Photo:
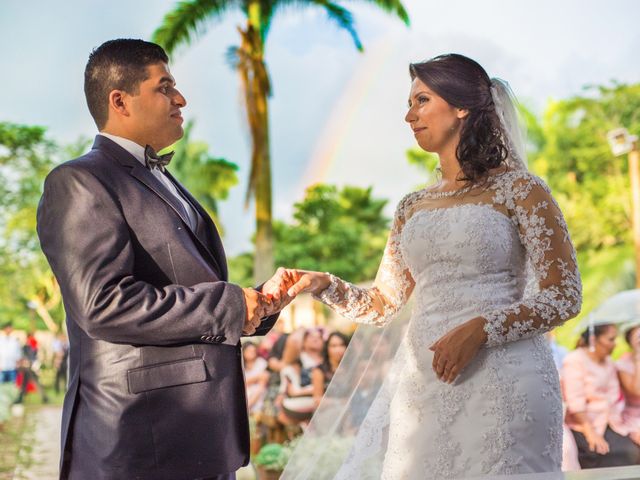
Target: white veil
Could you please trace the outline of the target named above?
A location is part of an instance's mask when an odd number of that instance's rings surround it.
[[[497,78],[492,78],[490,90],[497,114],[499,118],[505,142],[509,152],[507,162],[512,169],[517,170],[527,170],[526,135],[526,130],[524,122],[518,108],[518,102],[507,81]]]
[[[343,359],[320,404],[303,436],[298,440],[281,480],[379,480],[386,450],[389,421],[389,406],[395,394],[399,376],[405,366],[405,332],[410,319],[411,302],[383,328],[365,325],[358,326]],[[507,162],[512,169],[527,170],[525,138],[515,98],[507,83],[498,79],[491,79],[491,94],[500,120],[505,143],[509,151]]]

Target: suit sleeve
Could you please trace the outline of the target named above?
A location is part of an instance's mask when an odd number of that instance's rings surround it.
[[[239,341],[246,313],[243,291],[239,286],[225,282],[208,282],[191,286],[169,285],[160,288],[136,278],[134,270],[134,254],[132,236],[117,199],[106,186],[87,170],[73,166],[62,166],[53,170],[46,179],[37,215],[37,230],[42,248],[61,287],[66,312],[90,337],[110,342],[145,345],[166,345],[227,337],[222,343],[234,345]]]

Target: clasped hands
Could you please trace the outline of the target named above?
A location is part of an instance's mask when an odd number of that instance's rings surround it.
[[[299,294],[303,292],[309,292],[317,294],[329,286],[330,282],[329,276],[323,273],[291,269],[287,269],[280,267],[276,272],[273,277],[264,284],[260,293],[252,289],[245,289],[245,294],[247,298],[247,319],[243,333],[248,334],[253,334],[260,323],[261,319],[279,312]],[[434,352],[432,367],[439,380],[448,383],[453,383],[463,370],[475,357],[480,349],[487,341],[487,335],[484,329],[487,321],[482,317],[476,317],[452,329],[428,348]]]
[[[273,315],[285,308],[298,294],[307,291],[315,292],[328,287],[328,276],[322,273],[291,269],[280,267],[270,279],[264,283],[260,291],[250,288],[243,288],[247,312],[242,332],[246,335],[251,335],[255,333],[263,318]]]

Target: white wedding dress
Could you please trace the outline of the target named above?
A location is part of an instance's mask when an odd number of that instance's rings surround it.
[[[283,479],[358,479],[417,480],[560,471],[562,444],[562,408],[558,375],[544,333],[580,312],[581,284],[574,252],[562,214],[543,181],[526,171],[512,171],[490,177],[486,185],[444,195],[423,190],[407,195],[397,209],[385,253],[373,288],[362,288],[333,277],[331,285],[319,298],[340,314],[360,323],[386,326],[412,295],[413,311],[390,367],[386,369],[381,385],[348,444],[348,450],[335,471],[310,463],[310,453],[306,447],[306,468],[292,466],[286,470]],[[433,354],[428,347],[455,327],[477,316],[485,317],[488,342],[452,386],[438,380],[432,368]]]

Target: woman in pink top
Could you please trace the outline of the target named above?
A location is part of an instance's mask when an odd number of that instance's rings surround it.
[[[629,436],[622,419],[624,403],[615,365],[610,356],[615,346],[617,328],[613,325],[597,325],[591,336],[588,330],[584,332],[578,344],[578,348],[566,356],[563,363],[562,380],[564,398],[567,408],[566,422],[574,435],[578,449],[578,459],[582,468],[597,468],[639,464],[640,460],[640,449]]]
[[[625,335],[625,339],[632,349],[632,351],[623,355],[617,362],[618,374],[624,395],[625,399],[625,407],[622,416],[625,426],[629,432],[629,436],[637,443],[640,444],[640,324],[637,324],[626,330]]]

